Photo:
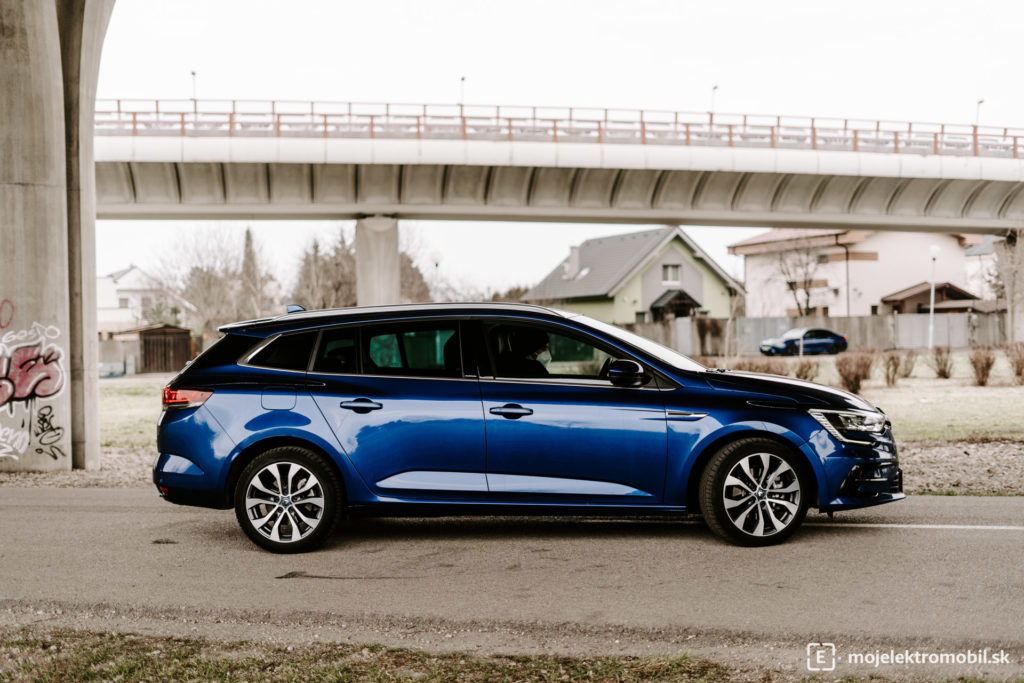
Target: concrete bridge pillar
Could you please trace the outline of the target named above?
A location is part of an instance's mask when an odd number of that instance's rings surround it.
[[[92,122],[100,50],[114,0],[0,0],[0,251],[3,255],[0,270],[0,470],[48,470],[98,466],[98,393],[96,381],[95,272],[95,203]]]
[[[392,217],[372,216],[359,219],[356,224],[355,239],[356,279],[357,305],[362,306],[394,304],[400,302],[400,268],[397,219]]]

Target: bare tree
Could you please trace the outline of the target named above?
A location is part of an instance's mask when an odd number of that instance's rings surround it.
[[[291,301],[310,309],[336,308],[356,305],[356,257],[352,245],[347,238],[345,230],[341,229],[333,246],[329,251],[321,249],[319,244],[315,239],[303,255]],[[422,273],[415,265],[411,256],[403,250],[399,254],[401,300],[409,302],[423,302],[432,300],[431,293]]]
[[[815,276],[819,267],[818,258],[818,250],[806,240],[801,240],[791,249],[779,252],[778,257],[778,269],[788,288],[792,293],[799,316],[809,315],[812,309],[812,290],[815,285]]]
[[[255,243],[251,230],[246,227],[239,277],[240,283],[237,304],[236,317],[240,319],[253,319],[269,313],[273,302],[268,290],[268,285],[274,280],[262,263],[260,246]]]

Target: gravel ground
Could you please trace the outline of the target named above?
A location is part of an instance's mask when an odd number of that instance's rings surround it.
[[[912,494],[969,495],[1024,495],[1024,443],[1019,441],[993,440],[989,441],[911,441],[900,444],[901,465],[904,471],[905,491]],[[156,454],[147,449],[106,448],[100,470],[45,473],[0,473],[0,486],[97,487],[152,487],[151,473]]]

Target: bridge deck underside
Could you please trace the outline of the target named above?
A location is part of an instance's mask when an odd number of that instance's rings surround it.
[[[389,214],[404,218],[568,221],[826,227],[862,226],[877,229],[911,229],[980,232],[1017,227],[1024,218],[1024,182],[1002,180],[883,177],[761,172],[426,164],[270,163],[128,161],[97,162],[97,199],[100,218],[349,218],[362,215]]]

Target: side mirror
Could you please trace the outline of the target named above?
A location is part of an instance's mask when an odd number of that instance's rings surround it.
[[[617,359],[612,362],[608,369],[608,378],[611,383],[616,386],[631,387],[640,386],[645,383],[646,377],[643,367],[638,362],[628,359]]]

